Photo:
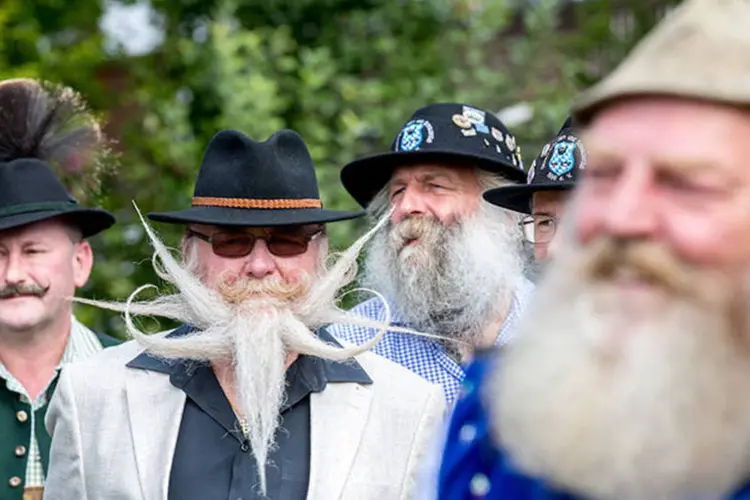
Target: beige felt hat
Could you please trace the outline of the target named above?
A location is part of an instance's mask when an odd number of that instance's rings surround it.
[[[599,83],[583,93],[573,106],[573,114],[580,122],[587,122],[598,109],[615,99],[637,95],[668,95],[750,106],[750,0],[686,0],[673,10],[649,33],[614,71]]]

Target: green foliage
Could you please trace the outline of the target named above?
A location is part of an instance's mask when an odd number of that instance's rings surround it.
[[[0,5],[0,78],[28,76],[63,82],[81,91],[110,121],[109,131],[119,143],[121,166],[117,175],[105,180],[105,195],[97,201],[118,215],[119,225],[95,239],[96,268],[82,295],[103,299],[125,299],[138,285],[157,282],[151,267],[149,247],[131,202],[135,201],[142,212],[187,207],[203,150],[217,129],[233,127],[261,140],[280,128],[295,128],[306,140],[316,164],[324,205],[338,209],[358,208],[340,185],[338,176],[341,166],[358,156],[387,150],[401,125],[415,109],[435,101],[462,101],[494,111],[523,101],[534,109],[534,120],[514,128],[528,165],[542,144],[551,138],[566,117],[572,97],[612,67],[653,24],[659,11],[649,2],[633,2],[624,32],[611,30],[619,8],[608,0],[593,0],[572,4],[559,0],[522,1],[504,0],[152,0],[152,6],[164,32],[164,40],[151,54],[131,58],[123,52],[106,53],[98,21],[103,11],[99,0],[4,0]],[[109,334],[122,335],[122,321],[113,314],[82,307],[78,312],[85,322]],[[332,224],[329,228],[333,248],[346,246],[364,230],[364,220]],[[180,233],[178,227],[158,226],[158,230],[169,244],[177,245]]]

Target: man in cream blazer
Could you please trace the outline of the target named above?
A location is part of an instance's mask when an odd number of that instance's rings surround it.
[[[44,500],[248,500],[264,498],[290,500],[406,500],[412,497],[420,462],[446,408],[441,389],[396,364],[368,352],[378,339],[359,346],[338,343],[321,325],[345,321],[374,322],[346,316],[335,306],[339,290],[351,281],[358,254],[368,235],[343,252],[335,264],[327,265],[327,238],[323,224],[361,215],[322,209],[312,162],[302,139],[293,131],[280,131],[264,142],[256,142],[238,131],[220,131],[207,148],[196,186],[193,206],[183,211],[149,214],[152,220],[185,224],[180,264],[144,220],[144,226],[156,253],[157,273],[178,291],[149,303],[97,304],[125,311],[128,329],[134,340],[63,371],[46,420],[53,442]],[[144,335],[130,321],[130,312],[174,318],[184,325],[165,335]]]
[[[170,383],[170,377],[157,370],[145,370],[127,366],[143,350],[134,340],[103,352],[94,359],[67,367],[63,372],[46,422],[53,437],[51,464],[44,500],[165,500],[169,498],[170,471],[186,400],[185,394]],[[391,500],[412,498],[419,466],[443,414],[445,405],[440,387],[429,383],[401,366],[371,353],[364,353],[355,359],[372,380],[371,384],[358,382],[329,383],[324,391],[312,394],[310,400],[310,446],[309,500]]]

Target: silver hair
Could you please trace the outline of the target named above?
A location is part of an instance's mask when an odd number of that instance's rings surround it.
[[[451,338],[452,342],[445,343],[445,347],[452,355],[457,356],[455,341],[476,345],[490,321],[497,317],[498,312],[509,306],[512,296],[522,277],[525,264],[518,215],[490,204],[482,200],[477,211],[466,219],[446,225],[430,217],[405,219],[396,225],[391,224],[389,218],[389,192],[387,187],[379,192],[368,207],[368,213],[384,228],[375,235],[366,255],[363,282],[368,288],[377,290],[385,295],[403,320],[418,330],[426,330]],[[506,185],[509,181],[498,175],[476,169],[478,184],[484,188]],[[419,246],[402,252],[396,248],[405,233],[421,233]]]

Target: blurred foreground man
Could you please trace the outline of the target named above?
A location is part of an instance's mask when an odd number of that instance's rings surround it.
[[[326,266],[327,240],[323,224],[362,215],[322,209],[312,161],[303,140],[293,131],[280,131],[264,142],[256,142],[235,131],[221,131],[209,144],[198,176],[191,208],[175,212],[149,214],[152,220],[187,226],[182,245],[183,264],[177,263],[147,224],[147,231],[159,259],[158,273],[175,286],[179,293],[142,304],[125,304],[125,312],[171,317],[186,324],[166,335],[146,336],[137,330],[127,314],[128,328],[136,340],[64,372],[46,422],[53,436],[51,466],[45,500],[96,499],[228,500],[261,498],[282,499],[409,499],[413,493],[416,467],[445,407],[441,389],[384,358],[366,352],[380,337],[362,346],[340,345],[321,327],[327,323],[354,320],[335,306],[338,291],[352,280],[363,238],[330,267]],[[362,324],[384,330],[387,325],[361,319]],[[106,367],[107,378],[95,376]]]
[[[575,110],[586,126],[587,166],[572,202],[554,260],[538,289],[534,310],[520,330],[517,341],[501,354],[487,386],[478,391],[490,412],[490,420],[467,421],[457,432],[464,438],[454,443],[453,456],[473,457],[465,468],[443,467],[440,498],[587,499],[750,499],[750,217],[750,110],[750,67],[746,63],[750,40],[745,28],[750,22],[750,4],[744,0],[687,0],[650,34],[615,72],[579,100]]]
[[[93,263],[92,248],[86,239],[111,226],[116,221],[111,214],[101,209],[81,207],[72,197],[54,171],[65,172],[74,169],[83,177],[108,157],[108,150],[100,129],[79,95],[69,88],[25,79],[0,81],[0,470],[2,474],[0,497],[4,500],[41,500],[49,456],[50,439],[44,427],[44,416],[58,380],[58,373],[63,365],[92,356],[117,340],[93,332],[75,319],[69,298],[87,282]]]
[[[377,222],[387,217],[386,225],[378,231],[369,247],[365,263],[364,285],[384,295],[394,325],[441,336],[441,340],[389,332],[375,348],[375,352],[404,366],[428,380],[442,385],[449,405],[455,400],[464,372],[463,363],[471,357],[475,347],[505,344],[514,333],[515,324],[533,287],[524,277],[524,260],[517,214],[498,209],[483,201],[481,193],[487,189],[525,180],[519,149],[513,136],[492,113],[463,104],[439,103],[417,110],[394,140],[392,152],[361,158],[345,166],[341,173],[343,185]],[[378,333],[374,329],[349,325],[337,325],[331,328],[335,337],[356,343],[366,342]],[[378,296],[356,306],[352,312],[380,321],[386,320],[386,307]]]

